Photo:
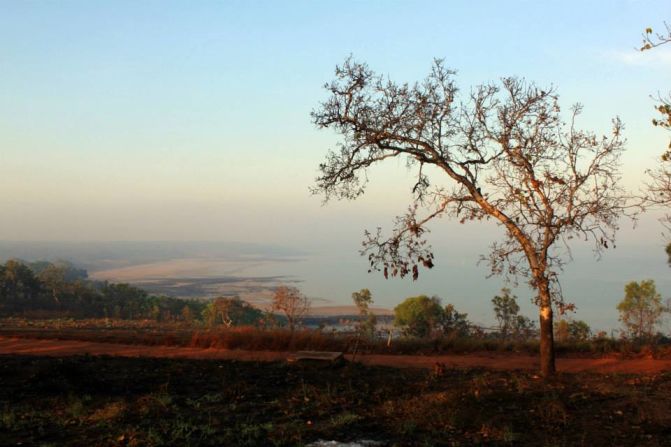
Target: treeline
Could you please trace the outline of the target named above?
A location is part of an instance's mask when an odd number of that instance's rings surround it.
[[[186,300],[164,296],[154,296],[139,288],[126,284],[115,284],[104,281],[94,281],[89,279],[86,270],[80,269],[65,261],[51,263],[42,261],[30,263],[17,260],[10,260],[0,266],[0,316],[99,318],[134,319],[150,319],[160,321],[167,321],[201,319],[207,308],[207,303],[196,300]]]
[[[511,295],[509,289],[502,289],[502,296],[495,296],[492,302],[498,326],[494,328],[485,328],[475,324],[468,320],[468,314],[459,312],[453,304],[442,305],[442,300],[436,296],[430,297],[423,295],[407,298],[394,308],[394,325],[399,328],[403,336],[419,338],[462,337],[473,337],[477,338],[492,337],[507,340],[525,341],[537,337],[538,332],[534,322],[528,318],[518,314],[519,308],[516,301],[518,297]]]
[[[459,312],[452,303],[443,305],[441,298],[434,296],[430,297],[423,295],[407,298],[394,308],[393,325],[399,330],[401,335],[408,338],[423,339],[460,338],[495,339],[514,342],[523,342],[538,339],[538,330],[534,321],[527,317],[519,314],[520,308],[517,302],[517,296],[512,295],[510,289],[504,288],[491,301],[496,323],[495,327],[482,327],[468,320],[468,314]],[[605,333],[592,334],[590,327],[582,320],[562,319],[554,324],[554,335],[557,340],[563,342],[583,342],[589,340],[594,334],[598,338],[605,338]],[[360,320],[365,323],[369,307],[373,302],[372,296],[368,288],[352,294],[352,299],[360,311]],[[359,324],[359,332],[376,335],[375,318],[366,324]]]
[[[423,295],[407,298],[394,308],[394,324],[404,336],[419,338],[439,338],[445,336],[455,337],[495,338],[508,341],[526,341],[538,338],[539,332],[535,322],[529,318],[519,314],[520,308],[517,302],[517,296],[511,294],[510,289],[504,288],[491,301],[496,323],[494,327],[481,327],[469,321],[467,313],[459,313],[451,303],[443,306],[439,297],[430,297]],[[659,332],[661,322],[665,314],[671,313],[671,300],[664,305],[652,279],[639,282],[630,282],[625,287],[625,296],[617,306],[623,327],[619,332],[619,339],[642,343],[669,343],[671,340],[667,334]],[[553,336],[556,341],[566,343],[587,342],[591,340],[603,340],[609,337],[605,331],[594,332],[585,321],[564,317],[553,323]],[[369,293],[365,288],[361,292],[353,293],[353,298],[363,292]]]
[[[417,338],[456,337],[496,338],[512,341],[523,341],[538,338],[538,330],[534,321],[520,314],[516,296],[506,287],[491,300],[497,326],[486,329],[470,322],[466,313],[461,313],[451,304],[443,305],[439,297],[418,296],[407,298],[395,307],[393,316],[376,316],[369,310],[374,300],[368,288],[352,294],[353,302],[359,311],[359,315],[325,317],[309,315],[310,301],[297,289],[279,285],[273,296],[271,309],[265,312],[236,297],[222,297],[206,300],[186,299],[152,295],[140,288],[128,284],[89,280],[87,270],[78,268],[66,261],[50,262],[27,262],[14,259],[0,265],[0,317],[55,318],[110,318],[124,320],[182,321],[208,327],[223,326],[289,327],[292,331],[297,326],[321,328],[328,326],[352,326],[358,334],[379,337],[389,333],[388,329],[381,332],[377,330],[377,325],[393,323],[402,336]],[[617,306],[624,329],[619,333],[621,337],[639,341],[668,340],[667,335],[657,332],[663,315],[671,312],[671,304],[663,304],[652,280],[628,283],[625,288],[625,297]],[[562,319],[554,323],[554,338],[562,342],[578,342],[608,337],[605,332],[594,333],[584,320]]]

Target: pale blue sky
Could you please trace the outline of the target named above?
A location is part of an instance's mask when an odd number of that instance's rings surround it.
[[[335,139],[328,133],[315,130],[308,114],[325,96],[321,86],[331,79],[334,66],[350,54],[397,81],[421,79],[436,56],[457,70],[461,88],[507,75],[523,76],[544,85],[556,84],[564,107],[579,101],[586,107],[581,125],[599,132],[608,131],[611,117],[622,116],[630,146],[624,164],[627,185],[639,185],[644,168],[653,166],[669,135],[649,126],[654,113],[649,95],[671,88],[671,46],[642,54],[635,51],[645,26],[661,27],[664,20],[671,20],[671,3],[664,1],[479,1],[401,2],[397,1],[313,2],[23,1],[0,1],[0,240],[233,240],[292,245],[317,251],[335,248],[354,259],[363,229],[390,223],[393,216],[407,208],[407,179],[400,165],[378,170],[368,195],[356,203],[335,203],[322,209],[320,199],[307,194],[318,164]],[[435,243],[449,247],[453,237],[481,246],[474,233],[446,222]],[[661,230],[650,218],[649,231],[623,234],[634,245],[657,246]]]

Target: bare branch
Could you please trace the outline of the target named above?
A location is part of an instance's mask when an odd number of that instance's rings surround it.
[[[671,27],[668,23],[664,22],[665,32],[659,32],[655,33],[652,28],[647,28],[642,35],[643,39],[642,44],[640,51],[646,51],[665,44],[671,42]]]
[[[500,82],[475,86],[467,95],[460,95],[453,81],[454,71],[446,69],[441,61],[436,61],[426,79],[420,83],[399,85],[375,75],[365,64],[360,64],[349,58],[336,71],[336,81],[326,86],[331,96],[311,115],[317,127],[335,129],[343,141],[338,150],[330,152],[321,167],[314,192],[330,197],[354,199],[364,192],[368,167],[391,158],[403,158],[417,180],[412,188],[413,200],[405,215],[397,218],[391,235],[384,238],[380,229],[374,233],[366,232],[362,253],[368,256],[371,270],[382,270],[385,277],[410,275],[417,280],[420,267],[433,267],[433,253],[424,239],[431,221],[442,216],[454,217],[463,222],[491,218],[506,230],[504,239],[493,244],[487,258],[492,273],[524,278],[538,291],[538,303],[541,308],[541,332],[551,337],[551,306],[554,301],[561,312],[571,307],[563,302],[558,276],[565,261],[564,252],[555,244],[577,238],[592,240],[597,254],[612,246],[620,217],[629,213],[628,197],[620,186],[619,160],[625,144],[620,120],[615,118],[610,134],[599,137],[575,126],[582,106],[572,108],[569,123],[563,122],[555,88],[542,89],[522,79],[504,77]],[[452,185],[452,189],[432,188],[427,172],[436,173]]]

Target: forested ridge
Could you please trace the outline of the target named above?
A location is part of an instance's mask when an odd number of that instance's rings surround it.
[[[207,308],[207,303],[200,300],[186,300],[172,297],[151,295],[143,289],[123,283],[89,280],[87,271],[79,268],[66,261],[49,262],[43,261],[29,262],[13,259],[0,266],[0,316],[100,318],[170,320],[181,320],[201,317]]]

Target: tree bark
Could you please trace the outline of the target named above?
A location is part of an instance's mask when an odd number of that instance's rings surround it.
[[[549,377],[555,374],[556,370],[555,365],[555,357],[553,333],[553,314],[548,281],[542,281],[538,287],[540,306],[540,363],[541,375],[544,377]]]

